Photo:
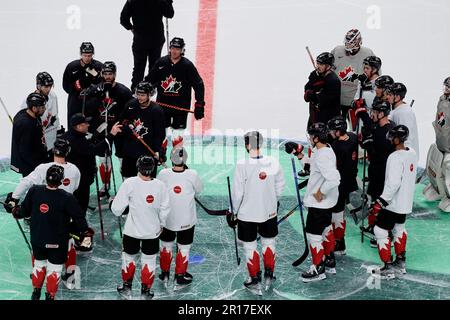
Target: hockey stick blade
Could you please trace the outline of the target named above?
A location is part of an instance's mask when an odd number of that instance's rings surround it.
[[[303,263],[307,258],[309,254],[309,250],[307,246],[305,248],[304,254],[303,252],[302,256],[292,263],[292,266],[296,267]]]
[[[228,210],[227,209],[217,210],[211,210],[207,208],[196,198],[194,198],[196,202],[207,214],[215,216],[222,216],[226,215]]]

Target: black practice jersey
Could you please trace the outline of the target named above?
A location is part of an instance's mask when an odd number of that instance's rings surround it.
[[[67,242],[69,238],[69,226],[71,218],[80,233],[84,232],[88,229],[88,225],[74,196],[71,194],[61,189],[51,190],[44,185],[34,185],[29,190],[22,204],[18,213],[19,217],[31,217],[30,234],[31,242],[32,246],[52,248],[52,245],[67,246]]]
[[[339,188],[339,193],[349,193],[354,191],[358,189],[356,178],[358,170],[358,144],[357,135],[351,132],[347,132],[349,138],[346,140],[336,140],[332,142],[332,147],[336,157],[337,168],[340,174],[341,178]]]

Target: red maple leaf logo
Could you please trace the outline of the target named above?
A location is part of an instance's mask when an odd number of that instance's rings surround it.
[[[349,81],[351,76],[354,74],[354,70],[353,70],[352,66],[348,66],[343,70],[338,73],[341,80],[345,81]]]
[[[168,75],[170,76],[165,78],[167,79],[163,81],[161,81],[161,87],[163,88],[165,93],[178,93],[179,89],[182,87],[181,82],[175,80],[177,79],[172,76],[173,75]]]

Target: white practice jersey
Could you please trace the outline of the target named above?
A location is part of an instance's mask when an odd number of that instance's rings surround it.
[[[440,98],[437,106],[437,110],[435,119],[432,123],[436,136],[436,144],[439,150],[443,152],[450,153],[450,96],[442,95]]]
[[[331,147],[325,147],[318,149],[316,149],[311,158],[310,175],[306,190],[304,197],[304,204],[306,207],[310,207],[322,209],[328,209],[334,207],[337,202],[339,193],[338,191],[338,187],[340,183],[340,175],[336,165],[336,157],[334,152]],[[324,195],[323,201],[318,202],[313,196],[319,189]]]
[[[381,198],[390,204],[385,209],[400,214],[408,214],[412,212],[414,196],[417,165],[417,156],[414,150],[410,148],[407,150],[398,150],[389,155],[386,166],[385,183]]]
[[[58,112],[58,101],[57,96],[53,89],[49,93],[48,98],[49,98],[46,104],[46,110],[41,117],[42,124],[45,131],[44,132],[47,150],[51,150],[53,147],[56,140],[57,131],[60,127]],[[21,104],[21,108],[27,108],[26,100]],[[56,120],[52,123],[51,118],[55,116]]]
[[[415,152],[418,160],[420,155],[419,148],[419,140],[417,124],[415,114],[409,103],[405,103],[398,106],[393,110],[389,113],[389,118],[397,124],[395,125],[404,125],[408,127],[409,131],[409,136],[405,144],[405,146],[411,147]]]
[[[187,169],[182,172],[177,172],[170,169],[162,169],[157,178],[163,182],[167,188],[170,200],[170,205],[171,209],[166,221],[166,229],[173,231],[181,231],[191,228],[196,224],[197,220],[196,206],[194,197],[202,191],[203,185],[198,174],[195,170]]]
[[[268,156],[262,156],[259,158],[250,158],[242,159],[237,162],[234,174],[232,194],[232,201],[234,213],[237,214],[239,220],[243,221],[260,223],[269,220],[277,215],[277,200],[281,197],[285,184],[284,174],[282,168],[279,163],[275,158]]]
[[[356,92],[357,92],[358,80],[352,81],[350,80],[353,74],[363,74],[363,61],[366,57],[371,56],[375,56],[372,50],[365,47],[361,47],[360,51],[356,54],[352,56],[346,53],[345,46],[341,45],[342,46],[338,46],[331,51],[335,58],[335,72],[341,81],[341,105],[350,106],[354,99]]]
[[[118,191],[116,196],[113,201],[111,209],[114,215],[119,216],[123,213],[127,206],[129,206],[129,212],[125,224],[123,233],[131,237],[138,239],[155,239],[160,235],[162,228],[166,226],[166,220],[170,210],[169,197],[166,186],[163,182],[157,179],[146,181],[137,176],[127,179],[123,182]]]
[[[80,180],[80,172],[78,168],[73,164],[68,162],[64,164],[60,164],[55,162],[51,162],[38,165],[33,172],[32,172],[27,176],[22,178],[13,193],[13,198],[17,199],[21,199],[33,185],[37,185],[46,184],[46,174],[48,169],[53,165],[58,165],[64,167],[64,178],[62,183],[59,187],[59,189],[62,189],[72,194],[78,188]]]
[[[373,102],[376,95],[375,90],[375,80],[370,80],[371,85],[371,89],[369,90],[363,90],[362,93],[362,98],[365,100],[367,108],[369,115],[372,108],[372,106]],[[354,98],[354,100],[358,100],[360,97],[360,91],[361,85],[360,81],[357,81],[357,89]]]

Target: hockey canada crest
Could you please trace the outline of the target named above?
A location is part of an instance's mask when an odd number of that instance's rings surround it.
[[[170,75],[163,81],[161,81],[161,86],[164,90],[164,93],[169,93],[178,94],[179,91],[182,86],[181,82],[176,80],[176,78],[171,75]]]
[[[354,75],[354,71],[351,65],[338,72],[339,76],[339,78],[343,81],[351,81],[352,76]]]
[[[42,214],[44,214],[48,212],[49,210],[49,206],[46,204],[44,203],[40,205],[39,209]]]
[[[62,181],[62,183],[65,187],[66,186],[70,185],[70,179],[66,178]]]
[[[138,119],[134,120],[133,123],[133,131],[142,138],[144,136],[148,133],[148,128],[144,126],[144,122],[141,121],[139,117]]]

